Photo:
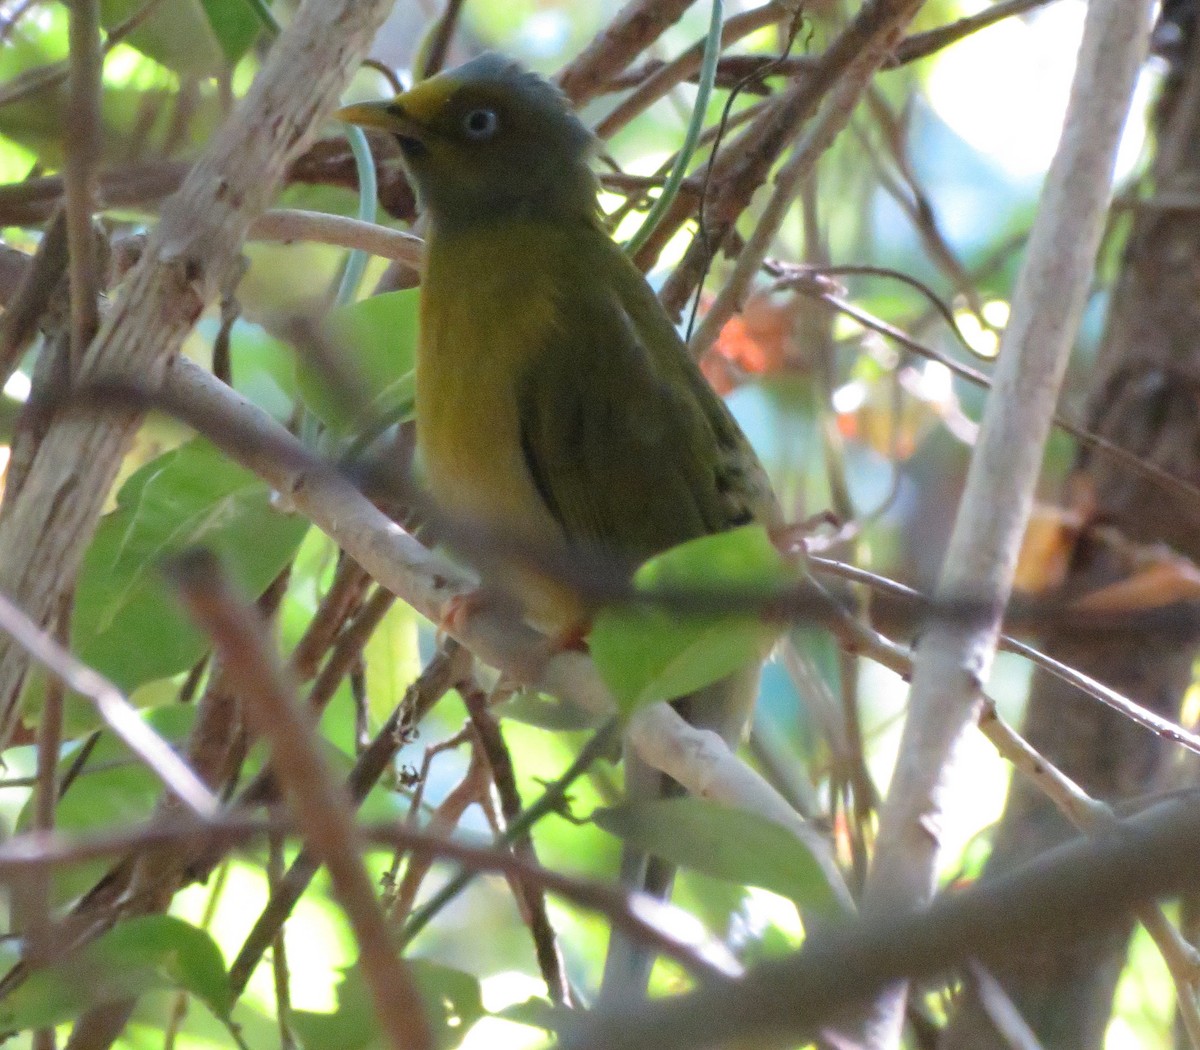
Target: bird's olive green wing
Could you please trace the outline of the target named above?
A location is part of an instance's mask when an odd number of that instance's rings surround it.
[[[636,286],[574,288],[568,318],[558,326],[518,384],[517,395],[523,458],[536,488],[568,540],[638,561],[691,538],[774,517],[774,502],[761,467],[737,425],[690,360],[677,334],[636,272]]]

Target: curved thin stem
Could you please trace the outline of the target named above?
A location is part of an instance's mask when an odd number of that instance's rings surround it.
[[[701,135],[708,104],[715,81],[720,54],[723,17],[723,0],[712,0],[710,23],[705,43],[705,49],[698,79],[697,93],[690,121],[676,162],[645,220],[626,245],[626,252],[633,256],[643,247],[669,209],[681,186]]]

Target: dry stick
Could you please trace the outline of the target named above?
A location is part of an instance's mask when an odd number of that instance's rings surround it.
[[[110,729],[160,779],[164,786],[190,809],[200,816],[210,816],[218,810],[218,803],[205,786],[162,738],[141,718],[140,714],[115,686],[98,673],[81,662],[40,628],[5,596],[0,595],[0,631],[67,687],[91,702]]]
[[[44,692],[44,700],[37,731],[37,781],[34,794],[34,827],[41,833],[53,831],[55,824],[58,799],[58,767],[62,742],[65,691],[60,680],[49,675]],[[30,898],[23,902],[22,926],[26,940],[25,959],[51,958],[51,873],[47,871],[30,879],[28,883]],[[73,607],[73,589],[64,594],[54,625],[57,642],[65,647],[69,644],[70,620]],[[32,1050],[56,1050],[56,1037],[54,1027],[50,1026],[33,1032]]]
[[[81,379],[121,375],[156,381],[161,377],[206,304],[219,292],[239,258],[248,225],[262,213],[291,162],[310,141],[315,127],[334,105],[390,6],[389,0],[306,0],[274,45],[259,75],[232,118],[221,128],[164,211],[142,258],[129,277],[83,362]],[[0,593],[9,594],[37,623],[47,620],[65,583],[76,571],[122,458],[140,422],[141,412],[127,408],[95,416],[57,419],[42,442],[19,497],[8,501],[0,528]],[[0,744],[10,738],[27,660],[17,648],[0,640]]]
[[[965,968],[964,980],[972,995],[978,998],[990,1022],[1000,1036],[1003,1043],[1010,1050],[1045,1050],[1000,983],[978,960],[970,960]]]
[[[1091,797],[1030,745],[1000,717],[993,702],[987,699],[979,721],[980,729],[1001,755],[1035,784],[1078,829],[1095,834],[1102,834],[1118,826],[1118,819],[1109,806]],[[1177,1003],[1189,1044],[1195,1050],[1200,1047],[1200,1006],[1197,1002],[1195,987],[1198,974],[1196,952],[1157,905],[1147,903],[1136,906],[1135,913],[1162,955],[1175,986]]]
[[[775,177],[774,190],[748,241],[741,249],[734,270],[693,336],[689,348],[694,357],[700,357],[709,349],[727,320],[740,308],[753,280],[778,233],[798,191],[820,157],[845,126],[871,78],[887,57],[896,37],[913,18],[922,0],[895,3],[891,11],[886,33],[878,33],[849,65],[831,92],[821,112],[797,146],[792,156]]]
[[[463,690],[463,696],[479,745],[487,760],[500,802],[500,810],[505,826],[517,820],[523,809],[511,754],[498,722],[489,709],[489,696],[474,683],[471,688]],[[549,918],[544,894],[533,888],[517,884],[514,888],[519,891],[534,942],[535,954],[552,1003],[571,1006],[571,991],[555,932]],[[531,834],[525,833],[513,845],[513,849],[535,864],[538,860]]]
[[[290,661],[292,671],[300,682],[307,682],[316,675],[321,660],[333,644],[348,619],[360,606],[370,581],[369,576],[352,558],[343,554],[337,567],[333,581],[292,653]]]
[[[70,282],[72,373],[77,372],[98,325],[97,296],[100,283],[92,227],[96,193],[96,166],[101,148],[102,121],[100,109],[100,82],[102,67],[100,41],[99,0],[69,0],[69,98],[65,134],[64,182]]]
[[[434,1044],[418,987],[410,970],[394,950],[361,855],[364,843],[356,828],[348,798],[320,750],[311,713],[300,705],[290,676],[275,655],[260,615],[232,592],[213,556],[198,552],[176,562],[172,572],[190,614],[211,637],[230,678],[245,701],[246,716],[269,743],[272,769],[285,791],[309,844],[327,867],[335,895],[353,929],[360,954],[359,963],[372,994],[381,1028],[395,1050],[425,1050]]]
[[[621,72],[668,28],[679,20],[694,0],[630,0],[617,15],[555,78],[559,86],[577,108],[602,92],[608,79]]]
[[[976,32],[1007,18],[1024,13],[1049,3],[1054,0],[1002,0],[975,14],[964,17],[948,25],[912,35],[901,42],[885,68],[896,68],[937,52]]]
[[[459,20],[464,0],[446,0],[444,8],[432,29],[427,41],[425,59],[420,74],[420,79],[427,79],[442,70],[448,57],[450,43]]]
[[[881,186],[905,213],[935,266],[945,275],[983,325],[988,324],[983,317],[983,304],[975,283],[942,232],[933,204],[910,160],[907,142],[907,129],[877,86],[873,85],[867,90],[865,100],[870,113],[881,134],[899,177],[894,176],[875,155],[868,142],[866,148],[877,169],[876,173]],[[952,313],[946,308],[944,315],[953,321]]]
[[[428,664],[372,742],[359,757],[348,779],[348,789],[355,804],[361,803],[387,769],[402,745],[407,732],[469,671],[470,658],[467,651],[450,641]],[[273,941],[318,869],[319,863],[311,847],[306,847],[295,859],[286,874],[272,890],[269,900],[248,934],[230,969],[230,983],[235,995],[240,996],[267,948]]]
[[[365,646],[395,600],[393,594],[379,586],[371,596],[355,613],[349,624],[337,637],[328,659],[318,673],[306,699],[308,708],[314,718],[319,718],[341,683],[360,659]],[[272,801],[276,796],[276,784],[271,768],[263,768],[238,795],[237,804],[241,806],[257,805]]]
[[[1200,755],[1200,736],[1143,706],[1132,699],[1034,647],[1007,634],[1001,634],[998,639],[998,648],[1017,654],[1096,699],[1169,743],[1178,744]],[[901,583],[845,563],[810,555],[809,563],[815,571],[827,573],[923,604],[927,601],[921,593]],[[906,670],[900,673],[907,679],[910,673]]]
[[[785,278],[773,284],[775,289],[791,287],[806,294],[810,294],[869,329],[883,335],[918,355],[942,364],[956,376],[984,389],[991,389],[994,381],[978,370],[913,338],[904,331],[874,316],[825,290],[816,288],[810,276],[799,278]],[[1052,420],[1055,426],[1088,448],[1119,463],[1165,490],[1185,499],[1195,507],[1200,507],[1200,488],[1153,462],[1137,455],[1060,414],[1056,413]]]
[[[426,828],[430,833],[442,837],[449,837],[460,822],[467,809],[477,803],[482,804],[490,783],[490,772],[485,754],[468,735],[471,746],[468,767],[459,783],[452,788],[434,809]],[[394,897],[388,909],[388,921],[397,929],[407,922],[411,915],[422,884],[432,868],[433,858],[425,855],[411,858],[394,893]]]
[[[644,80],[606,117],[595,128],[595,135],[602,140],[610,138],[653,104],[698,71],[703,57],[706,42],[702,39],[672,61],[658,68]],[[788,6],[783,0],[769,0],[759,7],[733,15],[724,23],[721,33],[721,47],[726,47],[755,31],[791,16]]]
[[[381,257],[402,261],[414,266],[420,265],[423,249],[423,239],[411,234],[355,219],[322,213],[292,209],[274,209],[263,214],[250,226],[249,239],[289,243],[295,241],[315,241],[351,249],[360,249]]]
[[[714,160],[707,181],[709,187],[704,210],[704,227],[689,247],[680,265],[669,277],[660,295],[669,314],[676,315],[690,298],[715,252],[722,246],[736,221],[783,151],[829,92],[833,91],[844,76],[856,81],[864,64],[882,62],[919,5],[919,0],[867,0],[853,19],[812,66],[808,74],[771,99],[762,112],[739,137],[728,143]],[[693,202],[685,199],[665,219],[635,261],[645,270],[691,213]]]
[[[990,667],[1054,412],[1058,392],[1091,279],[1108,200],[1117,145],[1148,38],[1151,4],[1142,0],[1092,0],[1062,138],[1051,167],[1014,297],[1012,319],[1004,334],[997,370],[934,600],[968,592],[979,596],[992,611],[957,623],[943,622],[929,627],[918,650],[908,713],[890,790],[881,812],[878,845],[864,896],[864,907],[872,916],[905,911],[927,902],[933,890],[945,801],[951,791],[953,758],[978,716],[980,687]],[[904,1015],[904,984],[882,993],[862,1020],[865,1045],[873,1050],[897,1046]]]
[[[165,913],[184,880],[190,855],[181,852],[161,851],[148,854],[133,854],[115,865],[96,885],[107,890],[96,899],[89,892],[70,913],[70,921],[79,932],[72,945],[77,950],[124,918]],[[231,775],[231,742],[240,732],[240,698],[235,685],[218,660],[217,668],[200,699],[186,745],[186,759],[191,769],[205,784],[217,788]],[[109,1050],[127,1024],[139,1002],[136,997],[107,1001],[76,1018],[66,1050]],[[286,591],[291,568],[285,568],[265,591],[258,603],[264,617],[273,617]],[[182,809],[177,800],[164,796],[156,806],[154,820],[170,819]],[[214,895],[222,882],[220,875],[213,887]]]
[[[6,383],[37,334],[39,324],[47,310],[67,268],[68,256],[65,214],[60,210],[53,216],[45,230],[31,263],[26,266],[16,292],[6,304],[7,308],[0,322],[0,386]]]

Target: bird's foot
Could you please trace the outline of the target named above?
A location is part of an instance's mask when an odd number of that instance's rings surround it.
[[[551,636],[550,641],[550,647],[553,652],[573,651],[588,653],[587,636],[590,630],[590,622],[579,622],[568,627]]]
[[[468,621],[493,604],[493,597],[482,586],[452,597],[447,601],[438,624],[439,633],[458,637],[465,631]]]
[[[842,523],[829,511],[825,511],[799,522],[787,523],[772,528],[769,532],[770,538],[780,553],[786,556],[796,556],[811,552],[815,540],[820,539],[814,535],[821,527],[830,527],[837,531]]]

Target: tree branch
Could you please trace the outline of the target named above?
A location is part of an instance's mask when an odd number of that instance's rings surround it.
[[[928,901],[933,889],[945,800],[952,789],[954,757],[979,716],[981,686],[991,665],[1036,484],[1059,389],[1090,282],[1109,196],[1117,145],[1148,38],[1151,4],[1132,0],[1094,0],[1090,5],[1063,135],[1051,167],[1013,300],[1013,314],[1002,342],[996,376],[935,596],[972,594],[991,612],[930,628],[918,649],[909,710],[891,788],[881,813],[879,838],[863,904],[869,915],[907,911]],[[903,1020],[904,988],[901,984],[881,996],[863,1023],[863,1042],[877,1050],[897,1045]]]

